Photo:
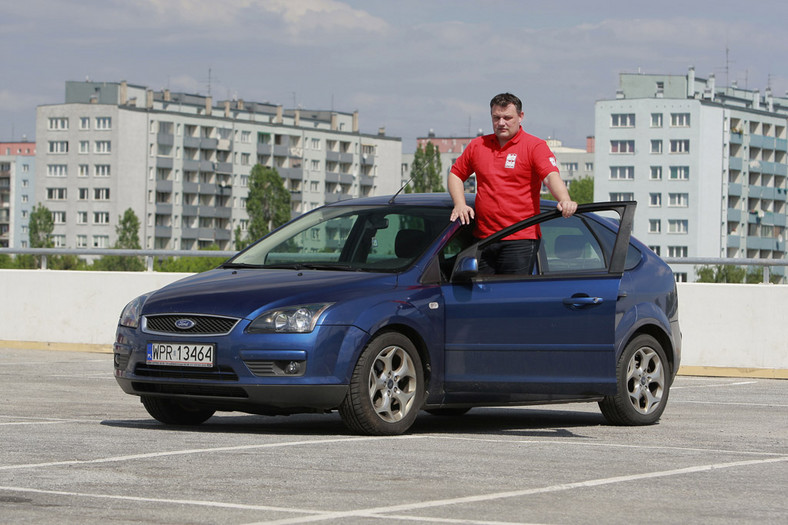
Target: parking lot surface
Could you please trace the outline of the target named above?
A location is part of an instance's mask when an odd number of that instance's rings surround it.
[[[788,380],[678,377],[661,423],[647,427],[608,427],[594,403],[531,407],[475,409],[459,417],[438,417],[423,413],[407,435],[396,437],[360,437],[347,432],[337,414],[266,417],[221,412],[199,427],[171,428],[152,420],[136,398],[122,393],[112,376],[112,355],[0,348],[0,520],[4,523],[326,523],[330,524],[403,523],[787,523],[788,515]]]

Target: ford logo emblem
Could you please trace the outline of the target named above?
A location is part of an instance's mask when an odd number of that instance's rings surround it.
[[[182,330],[187,330],[193,328],[196,324],[193,320],[189,319],[180,319],[175,322],[175,327]]]

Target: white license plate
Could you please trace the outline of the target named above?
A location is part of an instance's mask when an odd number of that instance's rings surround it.
[[[158,343],[148,343],[147,348],[146,363],[153,365],[178,366],[211,367],[214,365],[215,353],[215,345],[211,344]]]

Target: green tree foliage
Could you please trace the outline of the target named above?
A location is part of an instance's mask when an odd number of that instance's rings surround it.
[[[227,259],[220,257],[168,257],[165,259],[160,259],[154,263],[154,271],[165,272],[198,273],[212,269],[223,263]],[[218,251],[219,247],[215,244],[203,249],[209,251]]]
[[[38,204],[30,214],[29,229],[29,244],[31,248],[52,248],[54,245],[52,239],[52,234],[54,227],[54,223],[51,212],[43,204]]]
[[[579,204],[593,203],[594,199],[594,179],[591,177],[585,177],[571,181],[568,191],[571,199]]]
[[[249,190],[246,208],[249,218],[248,234],[247,239],[253,241],[265,235],[290,220],[290,193],[285,187],[280,176],[276,170],[257,164],[252,168],[249,183]]]
[[[740,267],[729,265],[715,265],[713,266],[703,266],[695,268],[697,276],[697,282],[706,283],[743,283],[746,275],[746,270]]]
[[[117,239],[113,247],[116,249],[141,249],[139,237],[140,222],[133,210],[129,207],[119,219],[119,222],[115,229],[117,235]],[[93,270],[114,271],[145,271],[145,265],[141,257],[133,256],[119,256],[112,255],[105,256],[95,261],[92,266]]]
[[[420,144],[415,153],[411,168],[412,184],[405,188],[406,193],[421,193],[442,192],[446,191],[442,184],[443,180],[442,167],[439,149],[433,145],[429,140],[423,150]]]

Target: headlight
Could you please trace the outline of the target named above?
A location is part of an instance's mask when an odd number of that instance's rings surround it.
[[[264,312],[253,321],[246,329],[246,333],[307,333],[313,331],[319,317],[332,303],[318,303],[314,304],[300,305],[280,308]]]
[[[140,323],[142,307],[148,296],[147,295],[143,295],[136,298],[127,304],[123,310],[120,317],[119,324],[126,327],[133,328],[138,328]]]

